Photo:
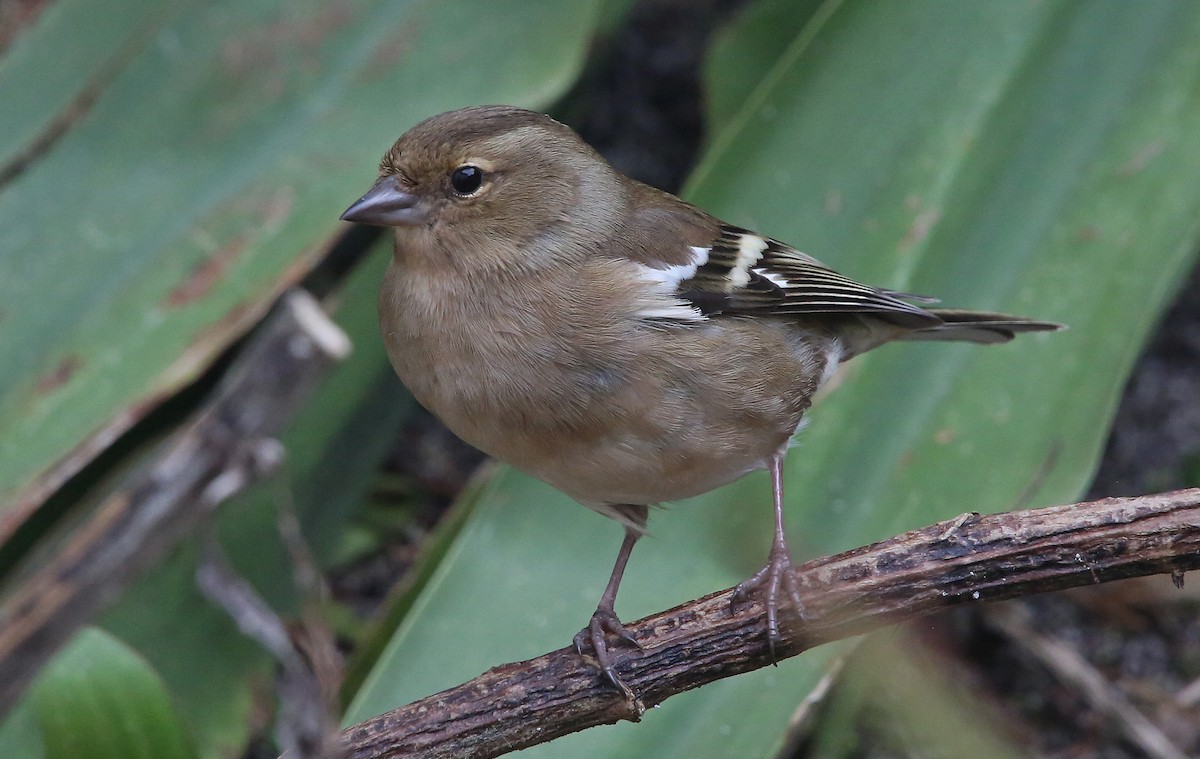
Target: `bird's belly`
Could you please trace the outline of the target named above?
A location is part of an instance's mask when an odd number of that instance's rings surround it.
[[[549,483],[585,505],[624,504],[655,504],[676,501],[699,495],[729,483],[754,470],[765,467],[771,451],[741,449],[737,451],[716,451],[707,445],[690,445],[694,441],[676,440],[668,460],[658,457],[655,452],[658,447],[654,442],[631,438],[597,445],[583,445],[564,450],[550,462],[530,462],[525,468],[530,474]]]
[[[692,497],[729,483],[751,471],[765,467],[769,457],[783,447],[799,421],[799,411],[782,411],[783,402],[764,401],[758,409],[735,411],[700,402],[675,388],[635,383],[614,397],[564,397],[551,391],[543,395],[533,389],[504,403],[492,395],[483,406],[458,398],[435,411],[456,434],[482,450],[550,484],[586,505],[663,503]],[[546,384],[561,387],[561,381]]]

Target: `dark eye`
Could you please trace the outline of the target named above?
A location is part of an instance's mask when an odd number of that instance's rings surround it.
[[[479,167],[472,165],[465,165],[457,168],[452,172],[450,179],[452,187],[457,194],[465,196],[477,192],[482,185],[484,173]]]

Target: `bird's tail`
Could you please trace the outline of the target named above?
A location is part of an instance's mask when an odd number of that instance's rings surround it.
[[[1017,333],[1062,330],[1066,325],[1050,322],[1034,320],[1005,314],[953,309],[929,309],[930,313],[940,318],[943,323],[903,334],[899,339],[910,340],[934,340],[967,341],[979,343],[1000,343],[1010,341]]]

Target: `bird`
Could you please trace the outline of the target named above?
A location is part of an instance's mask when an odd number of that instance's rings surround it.
[[[597,609],[573,642],[580,656],[590,652],[603,678],[628,693],[616,670],[613,647],[639,645],[614,612],[615,600],[631,551],[645,531],[650,507],[700,495],[759,469],[770,472],[775,530],[766,565],[734,589],[733,603],[761,599],[772,659],[778,642],[781,602],[803,612],[784,529],[782,480],[785,455],[816,393],[842,363],[891,340],[942,340],[1003,344],[1018,333],[1058,330],[1061,324],[989,312],[935,308],[936,300],[854,281],[786,243],[720,220],[691,203],[620,174],[569,127],[542,113],[505,105],[466,107],[430,117],[405,132],[382,157],[374,185],[341,215],[342,220],[394,229],[394,251],[380,289],[379,316],[388,358],[411,394],[461,439],[619,522],[625,534]]]

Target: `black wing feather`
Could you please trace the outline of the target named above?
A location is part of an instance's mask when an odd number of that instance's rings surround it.
[[[870,313],[912,328],[934,326],[941,321],[936,315],[907,301],[934,302],[928,298],[864,285],[834,271],[816,259],[785,244],[738,227],[722,224],[719,234],[707,251],[707,260],[696,269],[695,276],[679,283],[679,297],[689,301],[704,314],[789,315],[848,313]]]

